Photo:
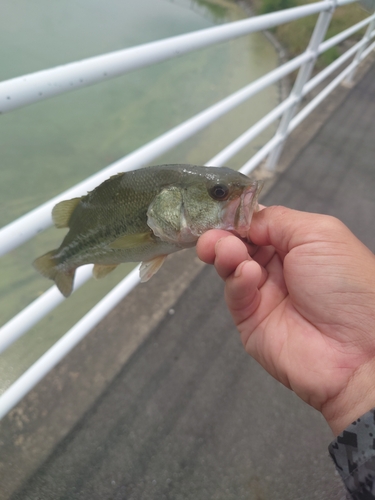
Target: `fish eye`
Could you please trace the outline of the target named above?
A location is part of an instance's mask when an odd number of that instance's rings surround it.
[[[209,189],[209,193],[212,198],[216,200],[224,200],[228,197],[229,193],[229,189],[228,186],[221,184],[216,184]]]

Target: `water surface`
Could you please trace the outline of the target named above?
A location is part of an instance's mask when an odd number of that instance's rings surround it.
[[[116,79],[60,96],[0,116],[0,226],[4,225],[151,140],[259,77],[276,66],[277,58],[273,48],[262,34],[254,34],[125,75]],[[159,39],[209,27],[222,22],[237,20],[245,16],[236,5],[224,0],[208,2],[201,0],[66,0],[62,2],[15,0],[3,0],[0,21],[0,81],[57,65]],[[0,357],[0,390],[1,392],[134,267],[123,264],[104,280],[88,283],[32,329]],[[0,259],[0,325],[4,323],[50,287],[52,283],[38,275],[31,266],[33,259],[60,244],[64,231],[52,228]],[[276,87],[271,87],[184,143],[157,159],[153,163],[190,163],[203,164],[274,106],[277,99]],[[270,129],[229,162],[228,167],[239,168],[271,136]]]

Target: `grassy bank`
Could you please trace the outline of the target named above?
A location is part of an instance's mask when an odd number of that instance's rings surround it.
[[[316,22],[317,16],[311,16],[277,27],[272,30],[275,35],[287,51],[290,57],[297,55],[305,50],[314,28]],[[337,8],[335,12],[326,36],[327,39],[367,17],[369,15],[356,3]],[[256,14],[262,14],[293,7],[312,3],[312,0],[246,0],[251,6]],[[342,46],[334,47],[321,55],[317,62],[317,67],[323,67],[327,65],[337,58],[346,48],[348,43],[356,43],[363,35],[364,29],[355,35],[348,41],[343,42]]]

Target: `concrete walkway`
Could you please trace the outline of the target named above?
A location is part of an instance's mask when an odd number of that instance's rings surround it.
[[[245,354],[225,306],[222,284],[211,267],[206,267],[199,273],[193,250],[171,258],[165,267],[146,287],[138,287],[55,371],[50,374],[15,412],[4,421],[0,436],[8,455],[2,453],[0,468],[3,497],[18,500],[76,499],[89,500],[117,499],[138,500],[336,500],[344,498],[343,487],[328,456],[327,448],[332,436],[322,417],[266,374],[260,366]],[[373,66],[261,200],[265,204],[281,204],[297,209],[333,214],[342,220],[375,252],[375,66]],[[105,365],[116,364],[117,354],[127,342],[127,333],[136,330],[140,316],[158,314],[152,308],[153,299],[158,300],[168,285],[175,283],[184,272],[194,277],[190,285],[155,323],[151,333],[111,375],[107,375]],[[55,405],[43,413],[44,402],[53,399]],[[80,391],[80,398],[72,405],[73,390]],[[34,450],[44,448],[45,456]],[[26,409],[31,404],[35,414]]]

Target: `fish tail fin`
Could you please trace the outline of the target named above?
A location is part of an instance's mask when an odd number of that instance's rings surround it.
[[[55,257],[56,249],[49,252],[36,259],[33,263],[34,268],[42,275],[47,278],[55,281],[55,283],[61,293],[66,297],[67,297],[72,293],[75,271],[63,272],[57,269],[57,261]]]

